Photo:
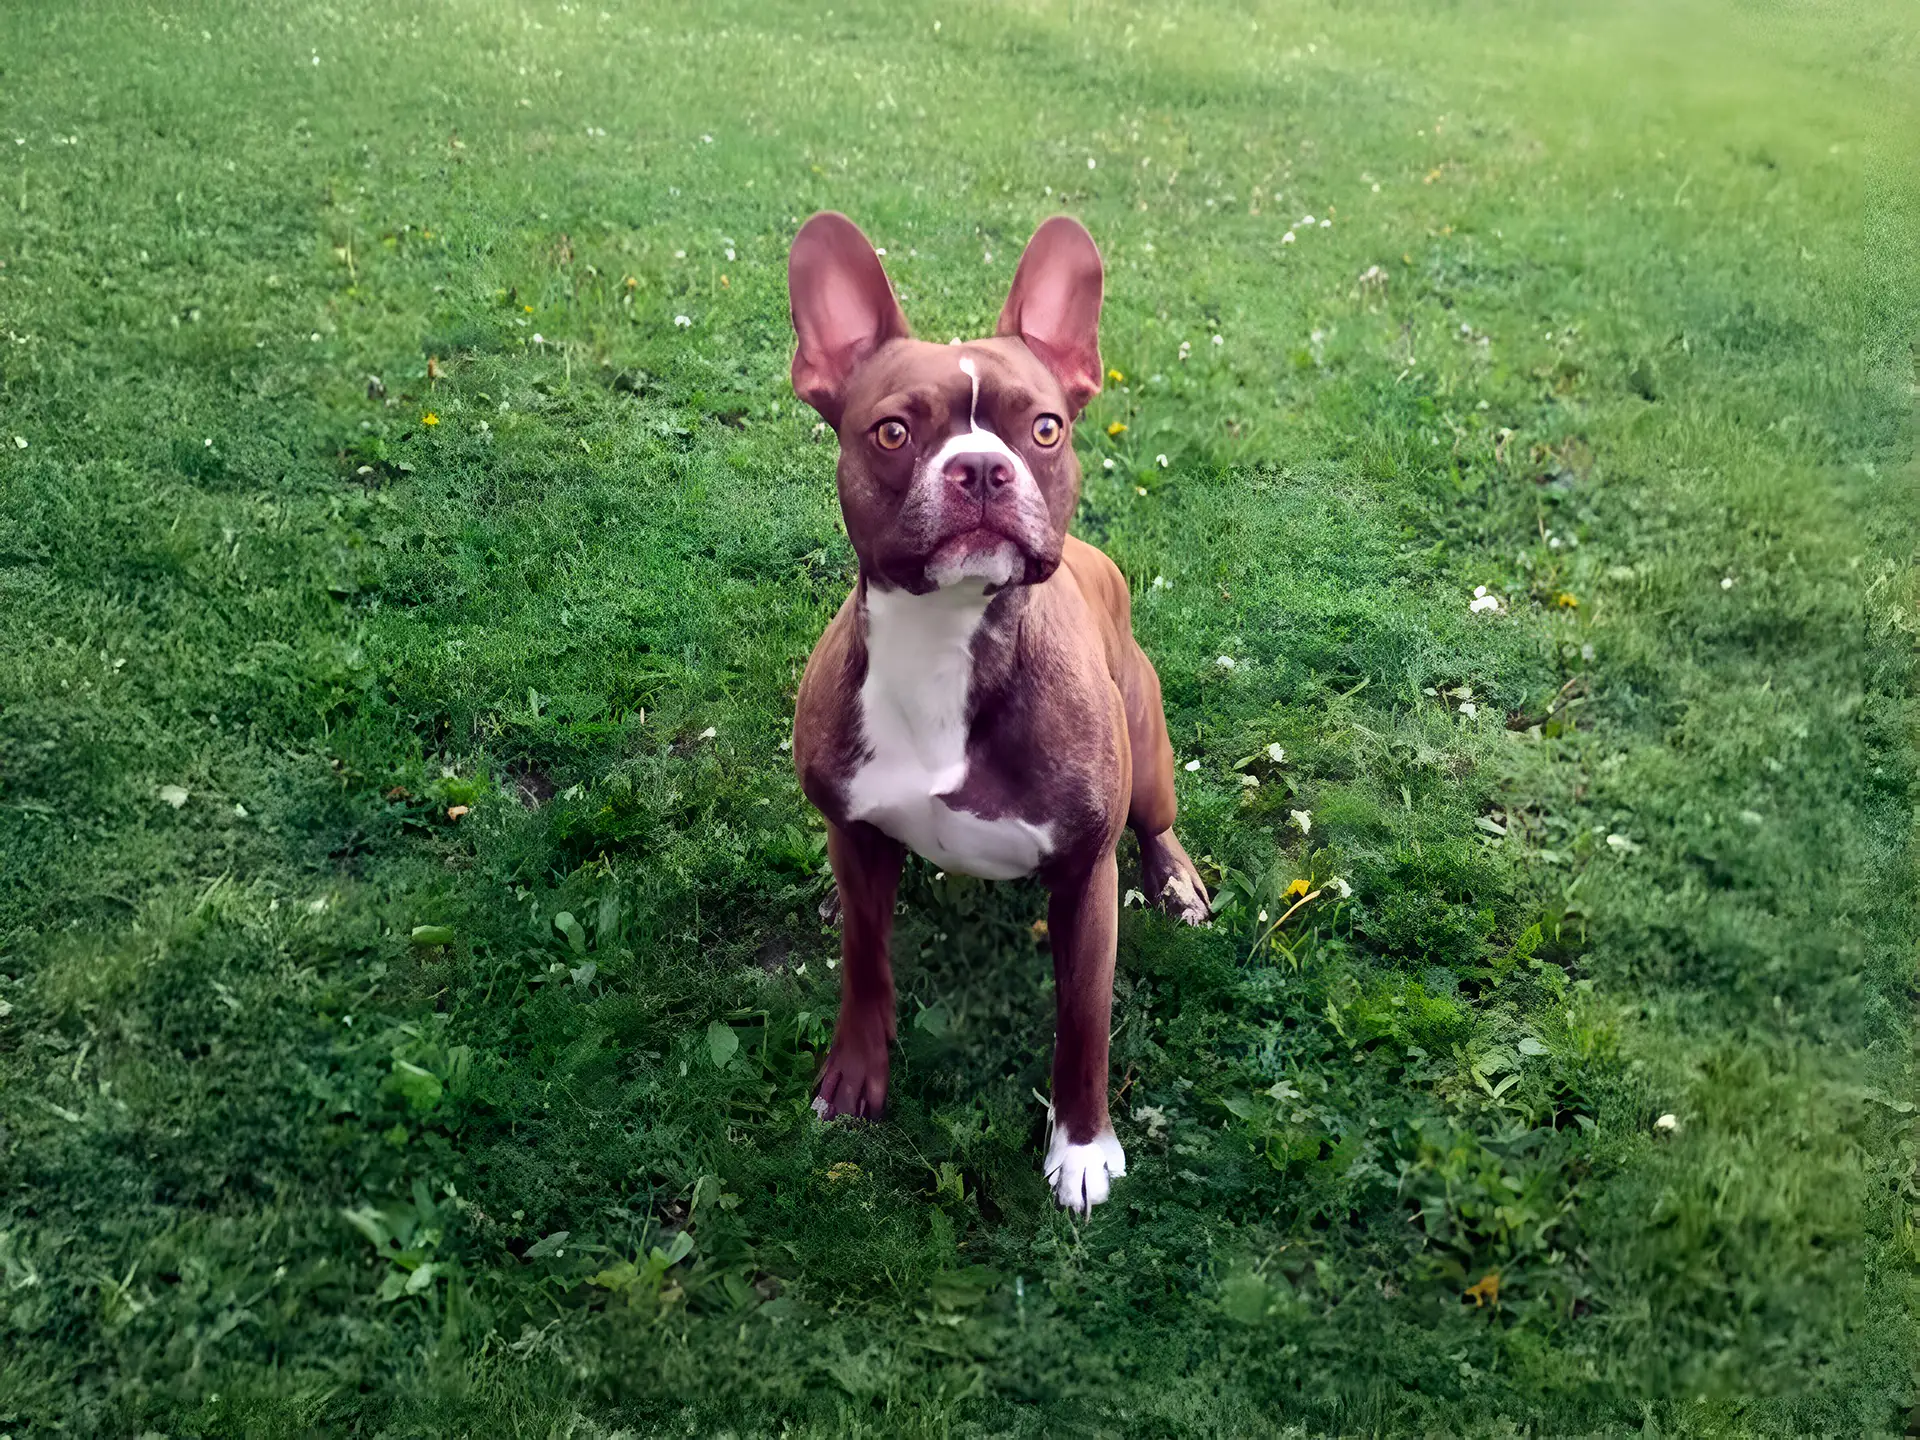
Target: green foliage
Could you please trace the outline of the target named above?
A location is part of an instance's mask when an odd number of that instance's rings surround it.
[[[1884,13],[1053,5],[1006,10],[368,6],[211,8],[196,18],[16,5],[0,16],[10,118],[0,150],[0,575],[11,623],[0,627],[0,1429],[8,1433],[1147,1434],[1879,1433],[1904,1424],[1912,1392],[1915,507],[1911,35]],[[1215,889],[1210,929],[1124,909],[1112,1052],[1127,1177],[1087,1221],[1055,1211],[1038,1170],[1052,1017],[1041,891],[908,867],[896,940],[902,1021],[885,1124],[822,1128],[807,1106],[838,1002],[824,841],[786,752],[797,671],[853,574],[833,495],[833,446],[789,392],[784,248],[800,216],[831,205],[868,225],[923,336],[987,331],[1031,226],[1058,208],[1081,214],[1105,248],[1107,387],[1075,428],[1087,480],[1077,526],[1120,564],[1169,705],[1186,841]]]

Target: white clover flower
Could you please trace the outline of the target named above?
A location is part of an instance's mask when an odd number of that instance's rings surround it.
[[[1654,1122],[1654,1128],[1656,1132],[1667,1135],[1675,1133],[1679,1127],[1678,1117],[1672,1113],[1663,1113]]]
[[[1156,575],[1151,584],[1151,588],[1155,590],[1167,590],[1171,588],[1171,585],[1164,575]]]
[[[1111,457],[1107,457],[1102,461],[1103,470],[1110,472],[1116,468],[1116,461]]]
[[[1312,817],[1309,811],[1295,809],[1289,811],[1290,819],[1299,829],[1304,837],[1310,835],[1312,824]]]
[[[1278,743],[1274,742],[1269,744],[1266,748],[1266,754],[1271,761],[1276,764],[1284,763],[1286,756],[1284,748]]]
[[[1095,169],[1097,163],[1094,157],[1088,157],[1087,162],[1087,168],[1091,171]]]
[[[676,314],[673,320],[673,324],[678,328],[689,328],[692,323],[691,318],[683,314]]]
[[[1155,463],[1162,469],[1168,468],[1169,462],[1168,456],[1163,453],[1156,455]]]
[[[1352,887],[1346,879],[1341,877],[1334,877],[1328,882],[1330,887],[1335,890],[1339,898],[1344,899],[1349,898],[1352,893]]]
[[[1223,335],[1216,333],[1211,337],[1211,343],[1215,346],[1222,346],[1224,343]]]
[[[1720,583],[1720,588],[1724,591],[1731,590],[1736,583],[1734,577],[1730,576],[1725,576]]]
[[[1216,666],[1224,670],[1231,670],[1235,668],[1236,662],[1232,656],[1223,654],[1217,657],[1215,662]]]
[[[1502,609],[1502,603],[1499,597],[1489,592],[1488,587],[1482,585],[1475,588],[1474,595],[1469,604],[1469,609],[1471,613],[1498,612]]]
[[[1281,242],[1283,245],[1296,243],[1296,236],[1294,230],[1290,229],[1282,235]]]
[[[1198,772],[1201,768],[1201,761],[1197,758],[1186,762],[1184,769],[1189,772]]]

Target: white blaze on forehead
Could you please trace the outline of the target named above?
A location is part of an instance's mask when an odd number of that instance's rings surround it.
[[[958,368],[970,378],[971,390],[967,431],[951,435],[923,465],[922,478],[937,482],[950,462],[959,454],[987,454],[1005,460],[1014,472],[1016,492],[1023,500],[1030,495],[1041,515],[1045,513],[1045,505],[1039,503],[1038,487],[1024,458],[995,432],[979,425],[977,413],[981,382],[976,361],[963,353],[958,360]]]
[[[971,357],[963,355],[958,361],[959,369],[969,377],[972,386],[969,413],[969,429],[978,433],[977,411],[980,383],[977,367]]]

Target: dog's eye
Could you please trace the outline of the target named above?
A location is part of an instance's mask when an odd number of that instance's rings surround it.
[[[1037,418],[1033,425],[1033,438],[1040,446],[1050,448],[1057,444],[1064,432],[1063,422],[1057,416],[1046,414]]]
[[[889,419],[881,422],[874,430],[875,440],[882,449],[890,451],[899,450],[907,441],[910,435],[907,426],[897,419]]]

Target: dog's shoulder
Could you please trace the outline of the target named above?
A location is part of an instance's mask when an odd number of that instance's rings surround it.
[[[814,648],[805,666],[796,697],[793,736],[793,760],[804,794],[832,818],[843,782],[857,765],[861,743],[855,702],[866,676],[867,654],[859,616],[859,593],[857,589],[848,596]]]
[[[1111,672],[1117,675],[1131,639],[1131,600],[1129,586],[1121,570],[1104,552],[1073,535],[1067,535],[1062,555],[1062,568],[1068,572],[1087,607]]]

